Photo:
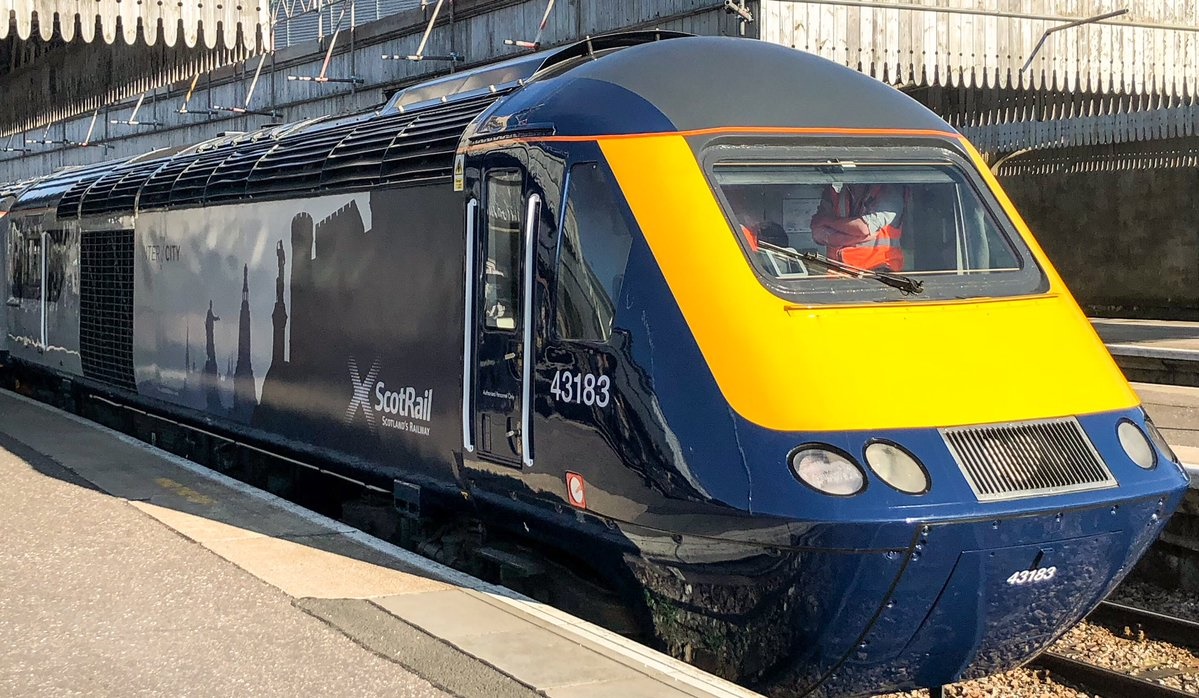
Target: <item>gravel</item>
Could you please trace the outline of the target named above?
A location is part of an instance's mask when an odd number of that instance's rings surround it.
[[[1084,622],[1072,629],[1052,647],[1053,652],[1157,682],[1167,686],[1199,695],[1199,657],[1194,652],[1163,642],[1147,640],[1142,634],[1126,628],[1118,634],[1099,626]]]
[[[1023,668],[981,679],[947,686],[944,695],[959,698],[1089,698],[1091,694],[1085,693],[1057,682],[1046,671]],[[928,698],[929,693],[926,689],[901,693],[891,693],[877,698]]]

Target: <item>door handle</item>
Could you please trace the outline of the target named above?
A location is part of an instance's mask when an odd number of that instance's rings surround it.
[[[517,425],[516,421],[513,417],[509,416],[506,422],[507,426],[506,437],[509,441],[510,446],[514,453],[522,453],[521,447],[522,445],[517,439],[521,432]]]

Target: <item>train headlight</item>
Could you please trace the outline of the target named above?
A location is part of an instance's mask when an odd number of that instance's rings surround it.
[[[861,492],[866,486],[865,476],[860,467],[847,455],[827,447],[805,446],[793,452],[789,460],[792,472],[803,483],[823,493],[840,496],[849,496]]]
[[[865,460],[874,473],[887,484],[903,493],[912,494],[922,494],[930,489],[930,481],[927,473],[919,461],[912,455],[898,446],[887,442],[875,442],[868,445],[865,450]]]
[[[1144,469],[1152,469],[1156,464],[1156,454],[1148,438],[1142,430],[1132,422],[1127,420],[1121,420],[1117,428],[1118,436],[1121,446],[1132,461],[1138,466]]]
[[[1145,423],[1151,442],[1174,463],[1180,463],[1179,459],[1151,419],[1147,417]]]

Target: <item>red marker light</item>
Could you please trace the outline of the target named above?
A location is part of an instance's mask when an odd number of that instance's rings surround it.
[[[576,473],[567,471],[565,477],[568,501],[573,507],[585,509],[587,507],[586,500],[586,486],[584,478],[580,475]]]

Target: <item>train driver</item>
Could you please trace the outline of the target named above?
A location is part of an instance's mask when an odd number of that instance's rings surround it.
[[[862,268],[883,271],[903,271],[904,257],[900,244],[905,198],[903,188],[897,185],[854,183],[833,183],[825,187],[816,212],[811,219],[812,238],[815,242],[826,246],[829,258]]]

